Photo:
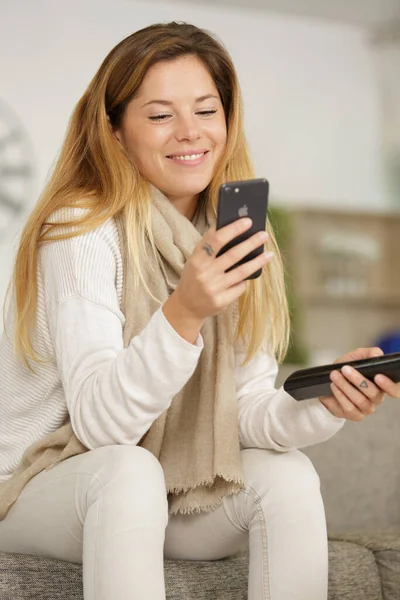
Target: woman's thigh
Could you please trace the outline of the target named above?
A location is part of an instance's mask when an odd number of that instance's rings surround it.
[[[225,507],[226,499],[215,510],[187,515],[170,515],[166,531],[164,550],[166,558],[189,560],[217,560],[235,554],[240,550],[246,547],[248,542],[248,531],[236,526],[228,517]]]
[[[0,550],[10,552],[49,556],[79,563],[82,562],[82,535],[83,525],[76,509],[75,497],[77,484],[80,478],[87,478],[83,465],[88,461],[86,455],[81,455],[66,460],[47,471],[43,471],[36,476],[27,484],[16,502],[10,509],[5,519],[0,522]]]
[[[96,510],[97,516],[106,509],[107,517],[102,529],[120,531],[122,522],[129,529],[136,515],[140,515],[141,525],[146,526],[146,521],[160,521],[164,528],[167,518],[167,504],[162,470],[157,460],[146,450],[133,446],[106,446],[68,459],[34,477],[25,487],[3,521],[0,521],[0,550],[5,551],[51,557],[78,563],[82,563],[85,520],[90,506],[103,506],[101,511]]]
[[[214,560],[233,555],[248,545],[250,526],[261,544],[266,544],[267,527],[270,533],[275,532],[274,539],[279,543],[285,536],[285,518],[296,522],[299,514],[298,508],[299,492],[310,499],[310,509],[314,504],[314,496],[320,509],[319,479],[309,459],[303,454],[297,451],[286,453],[260,449],[245,449],[242,453],[245,489],[237,494],[225,497],[221,505],[212,511],[185,515],[171,515],[166,531],[165,554],[167,558],[198,560]],[[324,529],[324,514],[317,510],[316,519],[321,520]]]

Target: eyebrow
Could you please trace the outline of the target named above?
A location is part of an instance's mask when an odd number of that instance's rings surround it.
[[[141,106],[141,108],[143,108],[151,104],[159,104],[167,106],[169,106],[173,105],[173,102],[161,99],[156,99],[148,102]],[[211,99],[213,98],[218,100],[220,98],[219,97],[213,94],[208,94],[197,98],[195,100],[196,103],[200,103],[206,100]]]

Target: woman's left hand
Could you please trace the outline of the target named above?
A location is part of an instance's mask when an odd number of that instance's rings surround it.
[[[330,374],[332,395],[320,397],[320,401],[334,416],[354,421],[361,421],[368,415],[373,413],[376,407],[384,401],[385,394],[394,398],[400,398],[400,383],[395,383],[383,375],[375,375],[374,383],[362,376],[360,372],[350,366],[345,366],[339,371],[334,371]],[[339,363],[380,356],[384,354],[379,347],[359,348],[338,358],[334,363]]]

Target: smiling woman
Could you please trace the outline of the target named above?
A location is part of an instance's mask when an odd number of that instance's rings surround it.
[[[193,55],[187,55],[172,61],[159,62],[151,67],[137,93],[127,106],[119,126],[114,129],[116,137],[125,148],[130,160],[136,164],[143,175],[168,197],[178,210],[191,220],[195,212],[200,194],[206,188],[212,179],[226,145],[227,131],[225,112],[215,83],[203,62]]]
[[[253,223],[245,217],[216,230],[216,207],[221,183],[254,178],[243,128],[240,92],[234,66],[224,47],[208,32],[182,22],[149,26],[121,41],[107,56],[75,108],[55,171],[26,225],[17,254],[10,307],[0,349],[0,551],[41,555],[83,563],[84,600],[165,600],[163,557],[215,561],[249,546],[249,600],[325,600],[327,595],[328,565],[326,529],[318,478],[309,460],[296,449],[326,440],[341,428],[350,402],[355,420],[365,417],[383,398],[374,383],[359,391],[338,372],[335,396],[298,403],[282,389],[274,389],[278,363],[285,353],[290,332],[282,264],[272,229],[245,236]],[[245,239],[224,253],[218,252],[238,235]],[[243,263],[243,259],[265,243],[266,251]],[[358,357],[376,352],[380,349],[362,349]],[[258,270],[262,276],[248,280]]]
[[[50,181],[24,229],[15,267],[16,322],[14,336],[17,352],[23,357],[39,358],[37,349],[32,346],[31,330],[37,304],[37,267],[39,246],[45,242],[59,240],[93,230],[123,212],[126,225],[127,246],[133,265],[133,284],[136,290],[146,289],[151,294],[144,265],[150,265],[155,251],[152,227],[152,186],[164,194],[181,215],[192,218],[198,205],[207,205],[209,226],[215,222],[219,186],[227,181],[251,179],[254,173],[244,132],[239,82],[230,56],[220,42],[207,32],[185,22],[149,26],[122,40],[107,56],[74,110],[60,156]],[[264,345],[281,360],[288,346],[289,324],[282,263],[272,228],[268,224],[267,250],[276,254],[260,278],[231,291],[239,291],[237,339],[242,338],[247,348],[246,359],[250,358]],[[76,212],[65,211],[67,206]],[[147,248],[146,236],[151,243]]]

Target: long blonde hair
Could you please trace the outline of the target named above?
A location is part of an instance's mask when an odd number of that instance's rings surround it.
[[[237,76],[229,54],[213,35],[190,24],[173,22],[149,26],[125,38],[106,57],[73,112],[59,158],[50,179],[23,230],[14,268],[13,284],[16,301],[14,340],[15,351],[29,364],[28,359],[41,360],[33,348],[32,335],[35,326],[38,294],[37,283],[38,252],[40,244],[57,239],[64,239],[95,229],[107,220],[124,211],[129,224],[128,250],[133,261],[137,285],[145,283],[143,275],[146,235],[152,241],[149,185],[129,159],[113,135],[109,123],[116,129],[120,125],[125,108],[137,91],[150,67],[160,61],[169,60],[186,55],[194,55],[201,60],[212,76],[221,98],[227,121],[227,144],[212,181],[203,193],[216,211],[219,186],[224,182],[251,179],[254,173],[243,129],[242,104]],[[282,261],[271,226],[267,224],[270,237],[267,246],[275,252],[275,257],[258,279],[249,281],[246,291],[239,299],[239,320],[236,337],[247,341],[247,362],[262,346],[282,360],[287,350],[289,335],[289,317],[286,299]],[[49,217],[57,210],[69,206],[78,206],[86,209],[80,219],[61,224],[70,231],[59,233],[60,223],[50,222]]]

